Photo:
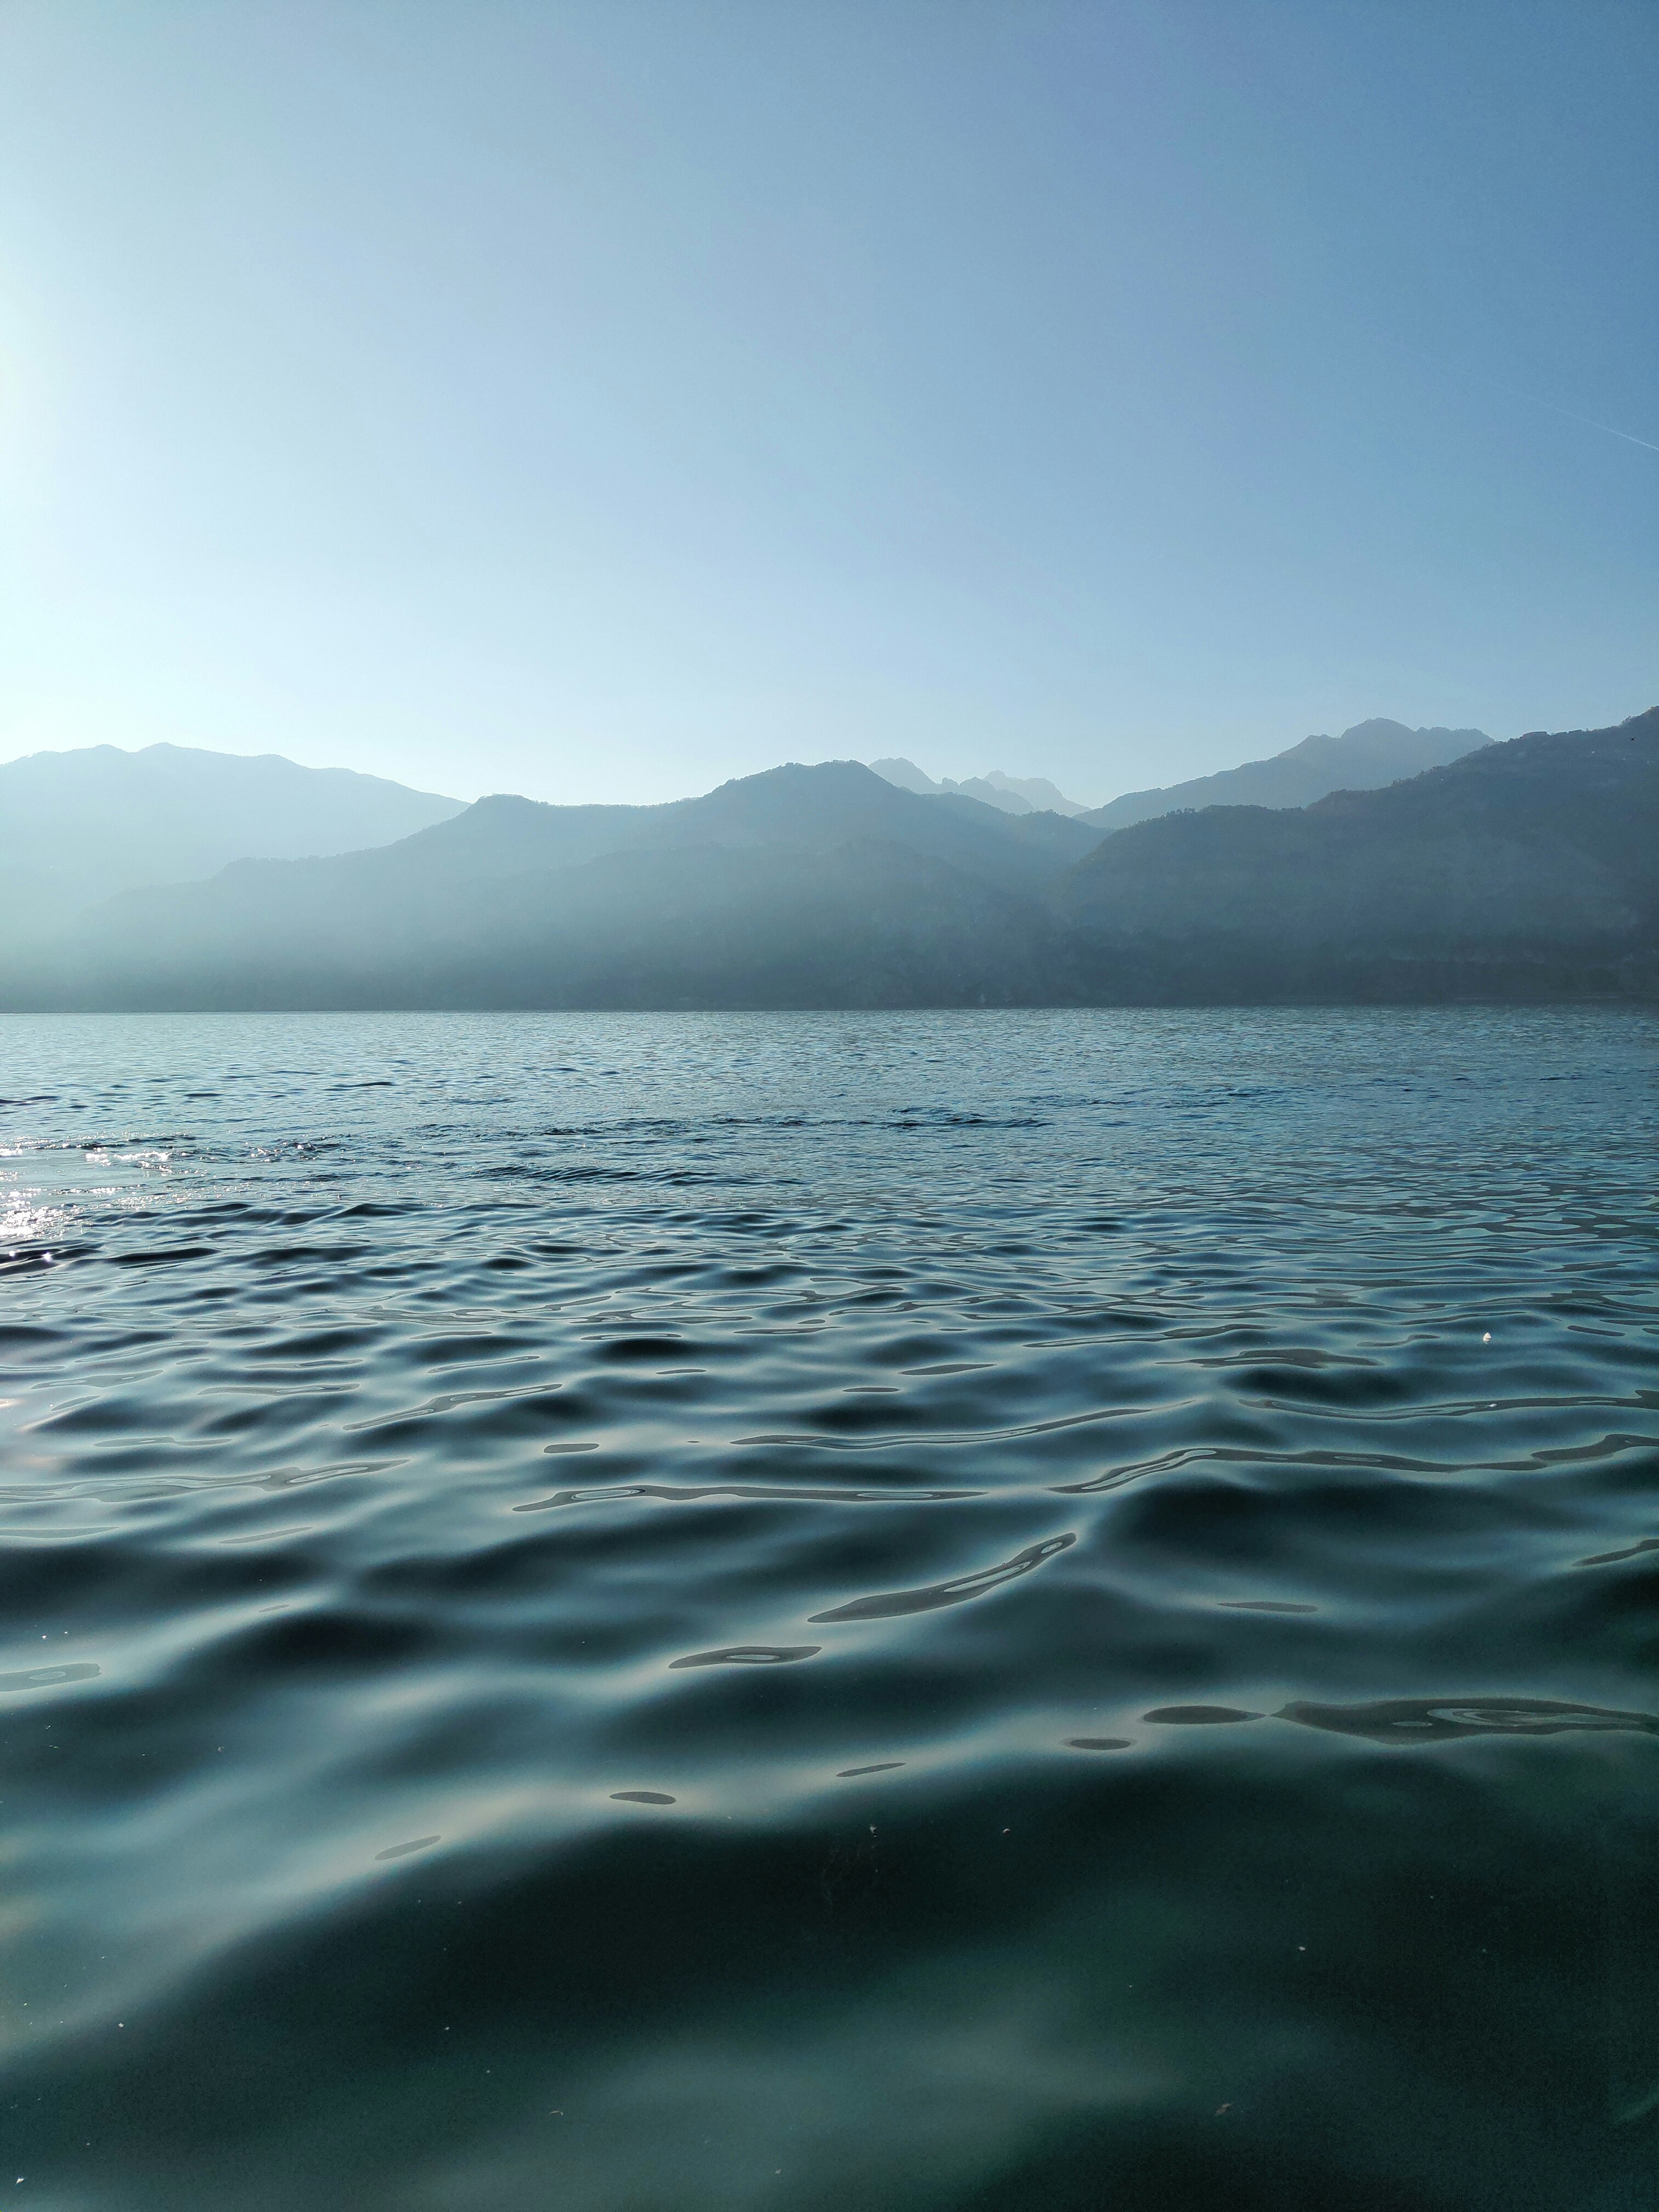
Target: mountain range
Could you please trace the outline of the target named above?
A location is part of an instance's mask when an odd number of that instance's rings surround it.
[[[1094,833],[1052,814],[1013,817],[966,799],[926,799],[899,791],[856,763],[784,767],[667,805],[563,807],[498,795],[386,848],[328,859],[238,862],[206,883],[123,894],[59,939],[33,969],[49,1000],[206,1006],[859,1004],[974,998],[988,977],[1018,976],[1021,995],[1041,992],[1030,930],[1058,880],[1098,842]]]
[[[1528,737],[1476,750],[1386,789],[1333,793],[1303,810],[1230,805],[1168,814],[1115,832],[1048,811],[1013,814],[957,793],[908,793],[855,762],[782,767],[665,806],[561,806],[490,797],[381,848],[295,860],[240,860],[204,883],[128,891],[0,961],[0,1004],[11,1007],[610,1007],[877,1006],[1659,996],[1659,708],[1615,729]]]
[[[1413,728],[1377,717],[1355,726],[1336,737],[1313,735],[1276,756],[1167,787],[1129,793],[1095,809],[1066,798],[1047,778],[1012,778],[1000,770],[963,781],[932,778],[906,757],[890,757],[871,762],[873,771],[900,787],[925,796],[951,793],[974,798],[1012,813],[1050,810],[1109,830],[1180,810],[1223,805],[1304,807],[1339,789],[1372,790],[1452,761],[1492,741],[1479,729]]]
[[[463,802],[406,788],[395,782],[340,769],[307,769],[275,754],[249,757],[158,743],[132,753],[106,745],[27,756],[0,765],[0,922],[12,933],[38,934],[76,909],[124,889],[204,878],[243,857],[294,858],[384,845],[462,811]]]

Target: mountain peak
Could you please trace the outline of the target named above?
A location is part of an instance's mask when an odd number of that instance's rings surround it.
[[[1047,778],[1015,778],[999,769],[962,781],[931,778],[908,758],[896,757],[871,762],[870,769],[888,782],[921,796],[957,795],[971,798],[1014,815],[1048,811],[1067,817],[1083,815],[1086,811],[1081,803],[1068,799]]]

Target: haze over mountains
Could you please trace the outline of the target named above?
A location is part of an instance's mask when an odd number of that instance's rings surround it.
[[[561,807],[500,795],[382,850],[312,860],[239,862],[207,883],[124,895],[100,908],[93,924],[67,934],[36,972],[46,991],[107,1004],[268,1005],[909,1003],[977,997],[982,970],[1019,976],[1022,993],[1041,992],[1030,930],[1051,888],[1097,841],[1091,831],[1051,814],[1012,817],[965,799],[926,799],[899,791],[855,763],[777,769],[665,806]]]
[[[853,762],[781,768],[669,805],[558,807],[508,797],[489,798],[386,847],[321,858],[240,860],[205,883],[125,893],[34,949],[13,947],[0,966],[0,1005],[16,1006],[337,1007],[475,1006],[621,1008],[1497,999],[1659,994],[1659,708],[1618,727],[1491,744],[1387,789],[1331,793],[1304,810],[1235,805],[1172,814],[1113,833],[1052,811],[1012,813],[957,793],[913,793]]]
[[[109,745],[34,755],[0,765],[0,922],[13,936],[50,936],[76,911],[122,890],[204,879],[237,860],[325,857],[388,845],[464,811],[464,802],[344,769],[305,768],[275,754],[250,757],[161,744],[129,753]],[[1016,778],[1000,771],[960,781],[931,778],[905,758],[872,763],[883,781],[917,795],[975,799],[1011,817],[1048,813],[1108,829],[1187,805],[1240,802],[1299,806],[1335,787],[1369,789],[1487,742],[1479,732],[1410,731],[1397,724],[1373,720],[1334,738],[1312,738],[1275,758],[1161,791],[1130,794],[1091,811],[1042,777]],[[577,809],[590,836],[601,821],[664,814],[662,810]]]
[[[1479,729],[1413,728],[1378,717],[1352,726],[1336,738],[1315,734],[1274,757],[1164,788],[1127,793],[1081,817],[1103,829],[1116,830],[1177,811],[1221,805],[1253,805],[1273,808],[1304,808],[1336,790],[1370,791],[1450,763],[1492,741]]]
[[[132,753],[108,745],[27,756],[0,765],[0,921],[13,931],[40,932],[76,908],[125,889],[202,878],[240,858],[328,854],[386,844],[461,811],[464,803],[347,769],[305,768],[275,754],[248,757],[159,743]]]
[[[1148,820],[1108,836],[1063,885],[1060,905],[1077,931],[1076,954],[1086,975],[1133,976],[1137,994],[1169,1001],[1421,1000],[1659,995],[1659,708],[1610,729],[1528,736],[1479,748],[1449,764],[1376,791],[1333,793],[1304,810],[1218,806]]]
[[[972,797],[1013,814],[1048,809],[1111,830],[1180,809],[1231,804],[1301,808],[1337,789],[1369,790],[1447,763],[1492,740],[1479,729],[1412,728],[1383,717],[1352,726],[1339,737],[1312,735],[1279,755],[1167,787],[1130,793],[1094,809],[1066,797],[1044,778],[1012,778],[1000,771],[962,781],[932,778],[906,757],[881,758],[869,763],[875,772],[900,787],[927,796],[951,793]]]
[[[1014,779],[1000,771],[958,781],[949,778],[932,779],[906,757],[889,757],[870,763],[874,772],[898,787],[922,795],[957,794],[974,799],[1014,815],[1047,810],[1068,817],[1084,815],[1087,811],[1081,803],[1066,798],[1051,781],[1043,778]]]

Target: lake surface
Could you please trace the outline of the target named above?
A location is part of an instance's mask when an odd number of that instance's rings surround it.
[[[9,2199],[74,2212],[359,2207],[369,2212],[1073,2212],[1148,2208],[1652,2208],[1659,2195],[1659,1019],[1631,1012],[11,1018],[0,1021],[0,2134]]]

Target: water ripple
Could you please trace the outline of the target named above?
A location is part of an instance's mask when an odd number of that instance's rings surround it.
[[[17,2193],[76,2212],[461,2208],[910,2212],[1307,2203],[1489,2212],[1644,2203],[1659,2148],[1659,1385],[1658,1024],[1638,1012],[73,1019],[0,1021],[0,1725],[7,1830],[0,2039]]]

